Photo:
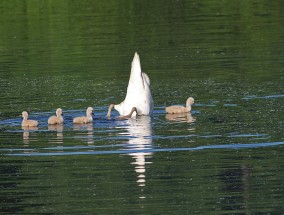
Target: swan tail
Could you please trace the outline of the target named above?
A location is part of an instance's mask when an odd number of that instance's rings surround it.
[[[138,54],[136,53],[138,52],[135,52],[133,60],[131,66],[131,71],[130,78],[134,79],[138,80],[137,79],[141,78],[141,72],[142,74],[141,69],[140,58]]]

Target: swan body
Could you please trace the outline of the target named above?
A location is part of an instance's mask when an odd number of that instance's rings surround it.
[[[48,121],[48,125],[50,125],[63,124],[64,120],[62,116],[62,109],[60,108],[59,107],[56,111],[56,116],[53,116],[49,117]]]
[[[28,120],[28,113],[25,111],[23,111],[22,114],[23,120],[21,125],[24,127],[37,127],[38,125],[38,121],[34,120]]]
[[[76,124],[84,124],[91,123],[93,120],[92,115],[93,109],[92,107],[88,107],[86,111],[86,116],[77,117],[73,119],[73,123]]]
[[[133,112],[133,116],[140,115],[151,115],[153,110],[153,101],[150,88],[150,80],[147,74],[142,72],[141,68],[139,54],[135,53],[132,63],[131,67],[131,71],[128,85],[127,89],[127,93],[124,101],[119,104],[111,104],[108,112],[107,117],[110,117],[111,110],[114,106],[114,109],[118,111],[121,116],[122,116],[126,115],[130,113],[133,107],[135,107],[137,111]]]
[[[189,97],[186,102],[186,107],[178,105],[174,106],[170,106],[165,108],[166,112],[170,114],[185,113],[189,112],[191,111],[191,107],[194,103],[194,98],[190,97]]]

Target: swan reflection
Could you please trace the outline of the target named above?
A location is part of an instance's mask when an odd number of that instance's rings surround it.
[[[170,114],[166,114],[166,119],[170,121],[183,122],[191,123],[196,121],[196,119],[192,117],[191,113],[189,112],[187,113],[182,113]]]
[[[88,145],[93,145],[94,143],[94,128],[92,123],[88,124],[74,124],[74,131],[81,131],[79,132],[83,131],[85,133],[78,133],[80,134],[80,138],[84,141],[86,138]],[[88,132],[87,133],[87,137],[86,134],[84,131]]]
[[[145,152],[153,148],[152,143],[152,134],[151,117],[147,116],[137,116],[136,118],[132,118],[128,120],[129,125],[126,128],[130,136],[129,140],[128,141],[129,145],[128,146],[128,150],[137,150],[140,152],[136,152],[130,153],[128,154],[133,157],[135,161],[130,164],[136,165],[135,166],[135,171],[137,174],[137,180],[138,186],[144,187],[146,182],[146,165],[151,163],[153,163],[149,161],[149,158],[151,158],[152,152]]]
[[[57,124],[53,125],[48,125],[48,129],[49,131],[53,131],[57,132],[56,138],[55,141],[56,143],[61,144],[63,143],[63,124]],[[52,140],[51,142],[53,142]]]
[[[38,129],[38,127],[32,127],[22,126],[23,134],[23,141],[24,145],[29,145],[30,139],[30,131],[37,131]]]

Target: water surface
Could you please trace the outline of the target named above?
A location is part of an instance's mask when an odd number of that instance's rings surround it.
[[[0,214],[69,214],[233,214],[283,214],[284,189],[283,182],[284,172],[282,158],[284,154],[283,119],[284,90],[283,85],[284,34],[283,23],[283,3],[279,1],[175,1],[151,2],[127,1],[59,1],[4,1],[0,2],[0,161]],[[109,104],[121,102],[125,96],[134,51],[139,53],[143,70],[149,75],[155,107],[153,117],[143,116],[121,121],[115,120],[119,113],[114,112],[111,121],[105,118]],[[164,110],[166,106],[174,104],[184,105],[190,95],[197,101],[191,113],[178,115],[167,115]],[[94,107],[94,124],[78,126],[72,124],[72,118],[84,114],[88,106]],[[59,106],[63,109],[65,122],[63,126],[47,126],[47,120]],[[30,118],[40,121],[38,129],[21,128],[21,113],[24,109],[30,113]]]

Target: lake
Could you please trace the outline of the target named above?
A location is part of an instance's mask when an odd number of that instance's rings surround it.
[[[218,1],[214,0],[196,1],[169,0],[161,1],[103,1],[5,0],[0,2],[0,185],[0,214],[284,214],[284,167],[283,163],[284,149],[284,84],[284,19],[283,2],[279,0]],[[120,115],[113,110],[113,118],[109,120],[106,116],[109,104],[124,101],[133,57],[136,51],[140,55],[142,70],[147,73],[151,81],[151,89],[154,102],[154,112],[152,116],[142,116],[120,121],[114,119]],[[196,98],[191,113],[176,115],[165,114],[165,107],[173,104],[184,105],[189,96]],[[72,118],[83,115],[88,105],[94,108],[94,123],[87,125],[73,125]],[[65,124],[56,126],[48,126],[47,120],[59,106],[63,111]],[[21,111],[29,111],[29,118],[39,120],[39,127],[27,129],[21,127]]]

